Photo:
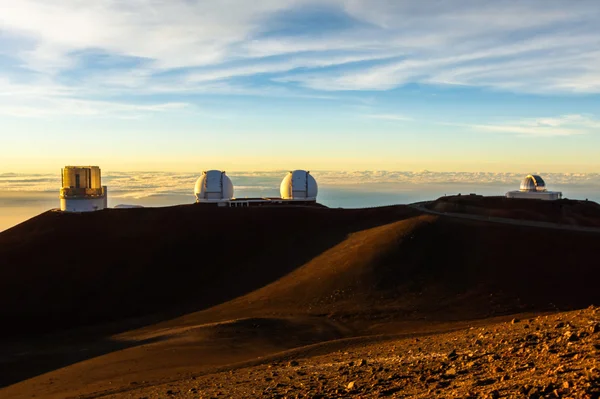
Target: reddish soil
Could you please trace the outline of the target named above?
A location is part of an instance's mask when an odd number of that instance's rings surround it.
[[[165,208],[121,209],[85,214],[45,213],[0,234],[0,315],[6,327],[0,331],[4,339],[0,345],[1,385],[12,385],[0,390],[1,397],[99,397],[109,395],[217,397],[218,390],[230,397],[293,395],[334,395],[378,396],[385,386],[368,390],[357,379],[356,388],[319,392],[293,384],[258,371],[252,384],[236,371],[227,386],[218,370],[239,370],[240,365],[279,368],[282,361],[268,360],[296,353],[320,363],[319,356],[359,346],[389,351],[388,341],[428,335],[432,347],[453,338],[439,334],[460,330],[453,337],[468,340],[468,326],[485,327],[527,311],[532,319],[541,312],[569,310],[600,303],[597,285],[600,275],[597,246],[600,234],[490,223],[420,214],[417,210],[404,206],[351,210],[319,208],[209,208],[190,205]],[[418,397],[436,385],[413,383],[404,392]],[[205,378],[200,386],[189,381],[193,375]],[[281,382],[289,389],[264,390]],[[178,389],[162,389],[167,382]],[[231,390],[234,383],[243,391]]]
[[[290,351],[264,360],[258,364],[245,364],[205,374],[183,376],[177,380],[156,385],[144,386],[106,392],[105,398],[217,398],[221,397],[304,398],[392,397],[399,398],[526,398],[530,399],[553,398],[600,398],[600,311],[595,307],[586,310],[505,322],[472,327],[451,333],[428,335],[416,335],[410,338],[381,337],[370,342],[347,342],[343,348],[315,346],[296,351]]]

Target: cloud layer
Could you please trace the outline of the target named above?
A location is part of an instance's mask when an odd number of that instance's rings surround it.
[[[321,188],[341,188],[368,193],[373,190],[380,191],[392,191],[415,186],[422,187],[440,185],[470,187],[476,190],[478,186],[518,187],[521,180],[527,173],[493,173],[443,172],[421,171],[417,172],[401,171],[312,171]],[[192,195],[195,182],[200,174],[194,173],[144,172],[103,172],[103,184],[108,186],[112,198],[141,198],[158,195]],[[237,196],[258,195],[271,196],[278,195],[280,183],[287,171],[270,171],[268,172],[227,172],[234,184]],[[0,175],[0,191],[23,191],[58,192],[61,177],[56,174],[22,174],[6,173]],[[545,173],[541,172],[549,188],[566,186],[587,188],[591,191],[600,191],[600,173],[579,174],[567,173]],[[497,194],[502,194],[500,187]]]
[[[158,95],[219,93],[282,96],[311,96],[326,92],[387,90],[411,83],[479,87],[529,93],[600,93],[600,8],[595,0],[573,2],[549,0],[483,2],[471,0],[432,2],[384,0],[264,0],[257,2],[243,0],[191,1],[186,0],[83,1],[20,0],[3,5],[0,17],[0,110],[5,114],[23,117],[57,115],[93,115],[106,114],[128,116],[188,106],[179,102],[166,101]],[[127,96],[149,96],[141,105]]]

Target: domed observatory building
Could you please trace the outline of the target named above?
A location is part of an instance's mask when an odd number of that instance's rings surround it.
[[[547,191],[544,180],[539,175],[528,175],[522,180],[519,191],[510,191],[506,193],[506,197],[509,198],[535,199],[546,200],[557,200],[562,198],[562,192]]]
[[[318,186],[316,181],[309,171],[299,170],[289,171],[282,181],[280,187],[280,191],[281,199],[288,201],[312,203],[316,202],[318,191]]]
[[[222,207],[247,207],[312,205],[310,206],[320,205],[316,203],[318,188],[316,180],[309,172],[302,170],[297,170],[289,172],[284,178],[280,185],[280,197],[234,198],[234,187],[230,179],[224,172],[217,170],[211,170],[203,173],[196,183],[195,188],[196,203]]]
[[[234,193],[234,188],[230,178],[226,175],[224,171],[214,170],[207,171],[204,171],[201,177],[196,182],[194,192],[197,203],[211,203],[220,206],[227,206],[233,197]]]
[[[100,210],[107,208],[107,187],[101,185],[101,169],[97,166],[66,166],[61,170],[62,186],[60,190],[60,207],[61,211],[72,212],[88,212]]]

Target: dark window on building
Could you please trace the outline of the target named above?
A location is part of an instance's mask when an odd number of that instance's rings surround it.
[[[80,188],[80,174],[76,174],[75,177],[75,186],[76,188]]]

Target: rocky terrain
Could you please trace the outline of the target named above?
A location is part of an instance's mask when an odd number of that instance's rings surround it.
[[[597,397],[598,309],[587,307],[600,304],[598,244],[600,233],[595,230],[582,231],[464,219],[403,205],[368,209],[330,209],[322,207],[211,208],[189,205],[163,208],[111,209],[85,214],[47,212],[0,234],[0,394],[1,399],[42,398],[52,399],[113,397],[150,398],[187,397],[436,397]],[[568,211],[571,222],[588,226],[594,223],[596,204],[572,203]],[[528,214],[553,216],[547,204],[526,203]],[[513,203],[515,215],[522,211],[521,202]],[[495,210],[493,199],[483,203]]]
[[[310,350],[293,352],[274,357],[254,366],[234,368],[220,372],[188,377],[161,385],[136,388],[136,384],[117,393],[105,392],[107,398],[248,398],[252,397],[275,398],[335,398],[358,397],[434,398],[581,398],[592,399],[600,397],[600,310],[595,306],[585,310],[547,315],[470,328],[450,333],[430,335],[372,343],[346,343],[347,347],[322,355],[310,357]]]

